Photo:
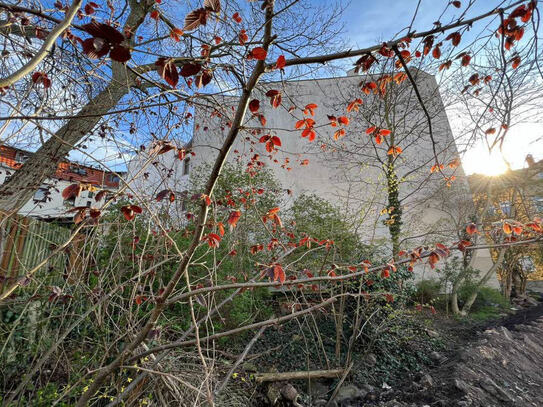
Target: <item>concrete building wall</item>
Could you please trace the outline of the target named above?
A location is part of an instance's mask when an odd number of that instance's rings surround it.
[[[285,194],[286,206],[302,194],[314,194],[329,201],[340,208],[352,221],[353,227],[368,244],[387,243],[388,233],[381,210],[387,206],[386,184],[382,163],[375,159],[376,155],[386,162],[387,154],[385,145],[374,145],[365,131],[370,125],[394,130],[397,143],[404,151],[396,160],[398,174],[402,181],[400,192],[404,214],[403,237],[420,236],[403,241],[403,246],[408,247],[439,241],[439,237],[450,238],[452,215],[444,210],[441,200],[434,193],[444,187],[443,177],[430,175],[430,168],[435,161],[434,150],[443,164],[459,156],[434,76],[414,70],[417,83],[430,116],[434,141],[432,145],[426,112],[422,110],[411,85],[405,81],[384,97],[362,94],[360,88],[365,82],[376,81],[379,77],[366,77],[352,74],[344,77],[265,84],[254,96],[260,100],[260,112],[266,119],[266,131],[280,138],[282,145],[271,155],[258,140],[263,135],[259,117],[249,112],[244,125],[251,135],[243,132],[233,146],[229,159],[247,164],[258,153],[260,161],[273,171],[275,178],[290,194]],[[192,146],[195,156],[191,158],[191,167],[210,171],[214,161],[229,129],[228,122],[236,102],[236,98],[223,98],[221,102],[222,111],[217,113],[198,107],[195,112],[195,126]],[[317,140],[311,142],[301,136],[301,130],[295,130],[295,122],[308,116],[316,121]],[[328,115],[341,116],[346,115],[351,119],[345,137],[334,140],[333,133],[338,128],[331,127]],[[468,182],[460,166],[457,170],[443,169],[447,176],[455,174],[459,194],[464,194],[466,202],[471,199]],[[270,89],[282,90],[282,105],[276,109],[272,108],[265,94]],[[478,253],[477,267],[483,272],[491,266],[489,251]],[[144,185],[162,185],[156,191],[174,180],[166,180],[158,170]],[[365,100],[359,112],[346,113],[346,105],[357,97]],[[438,277],[435,271],[421,265],[415,270],[418,278]],[[303,115],[303,108],[310,103],[318,104],[314,116]],[[172,165],[177,174],[182,163],[165,157],[166,166]],[[186,186],[187,180],[182,177],[176,180]]]

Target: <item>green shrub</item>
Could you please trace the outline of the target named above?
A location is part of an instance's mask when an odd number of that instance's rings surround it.
[[[430,280],[422,280],[416,284],[416,290],[414,294],[413,301],[422,304],[427,304],[435,302],[439,298],[441,291],[441,285],[439,281],[428,279]]]
[[[489,287],[482,287],[479,290],[476,300],[471,308],[469,316],[474,319],[479,320],[484,320],[496,318],[509,309],[509,302],[499,290]],[[473,284],[465,284],[460,288],[458,293],[459,301],[459,305],[462,306],[476,288]]]

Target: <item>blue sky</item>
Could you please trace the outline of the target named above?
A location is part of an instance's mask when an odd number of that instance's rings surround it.
[[[411,23],[418,0],[379,0],[375,1],[361,0],[354,0],[349,3],[342,17],[345,27],[346,38],[352,44],[353,48],[360,48],[372,45],[377,41],[390,39]],[[539,120],[528,120],[511,129],[504,144],[504,150],[507,154],[507,159],[514,169],[525,166],[525,157],[529,152],[537,159],[543,159],[543,123]],[[481,141],[471,147],[464,155],[463,166],[467,173],[479,172],[496,173],[504,171],[506,166],[499,152],[494,151],[491,155]],[[438,20],[449,0],[422,0],[412,30],[424,31],[432,27],[434,21]],[[468,18],[481,14],[501,5],[511,3],[494,0],[478,0],[471,8],[467,14]],[[462,0],[462,6],[459,10],[450,5],[446,14],[441,18],[441,22],[445,24],[458,16],[469,2]],[[454,112],[448,112],[454,133],[455,127]],[[325,0],[316,0],[321,5],[330,4]],[[472,31],[476,33],[480,32],[480,28]],[[463,41],[470,37],[466,35]]]
[[[379,41],[384,41],[392,38],[411,23],[419,0],[359,0],[345,1],[313,0],[312,4],[327,7],[333,7],[337,4],[341,4],[345,9],[341,14],[341,21],[344,25],[343,39],[353,48],[359,48],[372,45]],[[534,141],[543,135],[543,124],[535,122],[530,122],[511,130],[510,136],[507,140],[505,146],[508,152],[508,158],[514,167],[523,167],[525,154],[529,151],[539,159],[543,159],[543,148]],[[131,156],[122,147],[110,141],[97,140],[89,145],[87,152],[99,159],[104,159],[110,165],[115,168],[123,169],[125,161]],[[439,19],[441,14],[449,2],[448,0],[422,0],[415,20],[413,24],[413,31],[423,31],[433,27],[433,22]],[[480,172],[486,168],[485,160],[479,159],[486,156],[486,161],[501,161],[500,155],[488,156],[482,144],[473,147],[466,155],[464,166],[468,173],[475,172]],[[504,3],[496,0],[478,0],[467,13],[467,17],[478,15]],[[446,14],[439,20],[445,24],[458,17],[467,7],[469,0],[461,0],[462,6],[459,10],[449,5]],[[89,162],[89,157],[75,150],[69,157],[79,161]],[[454,112],[449,112],[453,131],[455,127]],[[124,134],[122,129],[118,129],[117,136]],[[345,61],[349,66],[353,61]],[[123,153],[119,155],[119,146]],[[479,28],[472,32],[480,32]]]

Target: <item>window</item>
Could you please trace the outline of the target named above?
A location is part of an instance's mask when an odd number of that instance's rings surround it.
[[[21,164],[27,161],[29,157],[24,153],[20,151],[17,151],[15,155],[15,162]]]
[[[70,168],[70,172],[71,172],[78,175],[85,176],[87,175],[87,171],[85,169],[75,165],[71,165]]]
[[[49,194],[49,189],[44,187],[40,187],[35,193],[33,197],[33,199],[35,203],[40,202],[46,202]]]
[[[176,200],[181,203],[181,211],[184,212],[187,210],[186,203],[188,191],[184,190],[186,191],[179,192],[175,192]]]
[[[536,207],[536,211],[541,212],[543,212],[543,197],[535,197],[533,198],[535,209]]]
[[[89,207],[90,209],[92,202],[91,201],[87,201],[86,203],[86,207]]]
[[[94,196],[94,192],[90,191],[88,191],[87,196],[89,198],[93,198]]]
[[[501,203],[500,204],[500,208],[503,214],[507,216],[510,216],[511,214],[511,203],[509,202],[503,202]]]
[[[120,182],[120,178],[117,175],[113,174],[108,174],[107,178],[108,182],[115,183],[116,183]]]
[[[182,175],[187,175],[189,174],[190,164],[190,158],[186,158],[183,162],[183,170]]]

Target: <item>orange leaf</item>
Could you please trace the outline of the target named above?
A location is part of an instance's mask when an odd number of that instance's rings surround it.
[[[466,228],[466,232],[468,235],[472,235],[476,233],[478,233],[477,227],[474,223],[470,223]]]
[[[241,216],[241,211],[237,210],[231,212],[227,221],[231,228],[235,228]]]
[[[247,58],[248,59],[265,60],[267,55],[267,51],[264,48],[260,47],[255,47],[257,48],[252,49],[248,55]]]
[[[281,69],[281,70],[285,68],[286,64],[286,60],[284,56],[285,55],[280,55],[277,60],[275,65],[276,69]]]

